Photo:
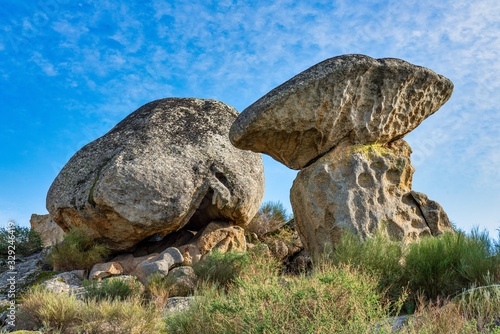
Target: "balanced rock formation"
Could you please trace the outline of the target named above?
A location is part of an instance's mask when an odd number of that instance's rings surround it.
[[[62,241],[65,234],[61,227],[54,222],[48,214],[44,215],[32,214],[30,221],[31,229],[39,233],[42,240],[43,247],[47,247],[52,246]]]
[[[318,157],[326,153],[343,141],[354,144],[386,143],[403,137],[440,108],[451,96],[453,85],[450,80],[426,68],[414,65],[402,60],[393,58],[375,59],[362,55],[344,55],[328,59],[306,70],[274,89],[243,111],[231,127],[230,136],[231,142],[239,148],[268,154],[292,169],[301,169]]]
[[[292,169],[301,169],[291,190],[291,200],[296,226],[308,255],[321,255],[325,248],[338,242],[343,229],[350,229],[365,238],[382,225],[386,226],[390,236],[415,238],[425,235],[434,235],[453,229],[444,211],[436,202],[428,200],[426,196],[411,190],[413,168],[410,162],[411,148],[401,138],[414,129],[425,119],[437,111],[451,96],[453,85],[450,80],[426,68],[393,58],[375,59],[361,55],[346,55],[328,59],[306,70],[273,90],[243,111],[231,127],[230,138],[235,147],[268,154]]]
[[[411,148],[404,140],[398,140],[383,147],[379,145],[351,146],[340,146],[325,155],[311,165],[301,170],[294,181],[290,196],[296,222],[296,227],[303,239],[308,254],[321,255],[325,249],[338,243],[343,229],[348,229],[365,238],[379,228],[385,228],[390,236],[398,239],[407,238],[415,239],[421,236],[438,234],[448,230],[452,232],[452,226],[444,210],[435,201],[429,201],[425,195],[411,191],[413,170],[410,159]]]
[[[123,250],[156,233],[165,235],[183,228],[198,230],[213,220],[225,220],[242,226],[248,223],[259,209],[264,191],[263,163],[259,154],[239,150],[232,146],[228,138],[229,128],[239,114],[235,109],[218,101],[189,98],[167,98],[146,104],[128,116],[102,137],[85,146],[74,155],[61,171],[51,186],[47,196],[47,208],[54,221],[66,231],[72,227],[89,226],[97,239],[108,244],[112,250]]]

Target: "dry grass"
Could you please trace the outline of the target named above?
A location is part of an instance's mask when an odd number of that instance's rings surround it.
[[[100,300],[93,299],[81,300],[72,295],[64,293],[58,294],[38,287],[31,290],[23,297],[21,311],[27,318],[31,319],[33,328],[44,327],[46,332],[51,333],[149,333],[160,333],[160,322],[161,312],[156,307],[146,304],[142,299],[135,297],[119,300],[106,299]]]

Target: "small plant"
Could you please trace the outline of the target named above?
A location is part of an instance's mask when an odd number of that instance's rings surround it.
[[[144,303],[140,298],[133,296],[123,300],[101,299],[89,298],[85,300],[79,300],[74,295],[66,293],[57,293],[38,287],[29,291],[23,298],[19,314],[23,318],[26,329],[38,329],[43,326],[45,333],[160,333],[161,317],[161,310]]]
[[[140,290],[141,284],[135,281],[127,282],[119,278],[115,277],[111,277],[103,280],[101,282],[84,280],[83,285],[87,293],[87,298],[93,298],[99,300],[106,299],[115,300],[123,300],[133,295],[137,295]]]
[[[33,254],[42,250],[42,241],[38,232],[29,228],[16,225],[10,228],[0,228],[0,257],[7,257],[9,254],[9,249],[14,251],[17,256],[27,256]],[[11,239],[13,235],[15,239]]]
[[[258,235],[263,235],[269,232],[275,231],[284,225],[290,218],[286,210],[281,202],[267,202],[263,204],[258,212],[247,227],[246,226],[247,231],[255,233]]]
[[[162,308],[166,306],[167,301],[170,296],[172,284],[163,276],[159,273],[154,273],[148,277],[146,285],[146,290],[148,293],[150,298],[154,303],[157,307]]]
[[[91,269],[93,265],[103,261],[105,257],[109,254],[109,249],[107,246],[96,243],[91,236],[91,232],[89,228],[85,227],[86,228],[73,228],[70,232],[65,235],[63,241],[52,248],[48,259],[48,263],[54,266],[54,269],[64,271],[68,271],[78,269],[82,269],[87,270]]]
[[[200,279],[227,287],[229,284],[234,283],[243,270],[249,263],[249,258],[247,253],[232,252],[222,253],[215,249],[214,251],[206,255],[205,258],[198,262],[193,266],[193,270]]]

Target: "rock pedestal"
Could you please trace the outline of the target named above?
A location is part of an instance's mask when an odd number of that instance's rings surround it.
[[[362,55],[345,55],[328,59],[308,69],[271,91],[242,112],[231,127],[230,138],[235,147],[268,154],[290,168],[300,170],[291,190],[291,199],[296,225],[307,252],[311,255],[320,255],[328,245],[334,245],[339,241],[342,229],[348,228],[365,237],[381,226],[386,226],[390,236],[415,238],[425,235],[435,235],[452,228],[444,211],[436,202],[428,200],[426,196],[411,190],[413,168],[410,162],[411,149],[401,138],[417,127],[422,121],[437,111],[451,96],[453,85],[450,80],[426,68],[393,58],[375,59]]]
[[[389,236],[399,239],[406,238],[415,239],[422,236],[436,235],[453,228],[445,212],[436,202],[427,200],[427,196],[411,191],[413,170],[410,159],[411,148],[404,140],[399,140],[385,146],[375,145],[345,146],[336,148],[311,165],[301,170],[294,181],[290,196],[296,222],[296,227],[303,239],[308,254],[321,255],[325,249],[338,243],[343,229],[348,229],[363,237],[367,237],[381,227],[386,228]]]

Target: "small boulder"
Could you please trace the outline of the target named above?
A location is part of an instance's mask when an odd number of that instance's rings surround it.
[[[42,240],[43,247],[47,247],[52,246],[62,241],[65,234],[59,225],[56,224],[48,214],[44,215],[32,214],[30,221],[31,229],[39,233]]]
[[[105,263],[101,263],[94,265],[90,272],[89,277],[90,280],[100,280],[100,279],[114,275],[120,275],[124,273],[124,270],[120,263],[116,262],[109,262]]]
[[[63,272],[46,281],[42,282],[42,285],[46,287],[49,290],[57,293],[68,292],[77,292],[81,293],[83,291],[82,286],[82,279],[74,272]]]
[[[142,283],[146,282],[148,276],[154,273],[160,273],[163,277],[167,276],[169,271],[173,266],[182,264],[184,262],[184,258],[177,248],[172,247],[167,249],[156,257],[152,259],[141,262],[135,269],[134,274]]]
[[[193,292],[196,287],[197,277],[192,267],[190,266],[180,266],[182,267],[177,267],[170,270],[166,278],[172,284],[170,288],[170,296],[185,296]]]
[[[453,86],[450,80],[426,68],[410,64],[403,60],[391,58],[376,59],[366,56],[353,54],[340,56],[328,59],[304,71],[271,91],[243,111],[231,127],[230,134],[231,142],[239,148],[268,154],[292,169],[299,169],[303,168],[344,141],[352,145],[357,144],[386,143],[403,137],[440,108],[451,97]]]
[[[230,251],[246,251],[246,241],[244,231],[244,229],[228,222],[217,221],[213,221],[204,228],[203,230],[199,231],[194,241],[190,244],[179,247],[179,249],[189,262],[184,263],[187,264],[192,265],[202,258],[205,254],[209,253],[212,249],[216,248],[223,253]]]

